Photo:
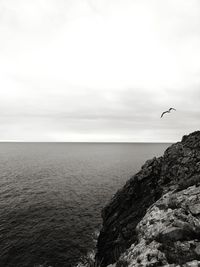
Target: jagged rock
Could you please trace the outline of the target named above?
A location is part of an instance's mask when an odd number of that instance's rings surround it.
[[[177,265],[182,265],[192,260],[200,260],[200,242],[198,238],[200,237],[200,221],[195,215],[190,212],[188,204],[200,202],[200,187],[192,186],[185,190],[175,193],[169,193],[165,195],[148,209],[146,214],[137,226],[136,229],[138,239],[137,244],[133,244],[120,258],[121,261],[126,261],[128,266],[163,266],[167,264],[173,263]],[[173,209],[169,206],[172,198],[175,204]]]
[[[174,266],[198,266],[200,258],[200,185],[200,131],[198,131],[183,137],[181,142],[174,144],[165,151],[163,157],[153,159],[146,162],[140,171],[129,180],[122,189],[118,191],[111,201],[102,211],[103,225],[100,235],[98,239],[96,259],[103,267],[116,262],[116,267],[125,266]]]
[[[196,203],[196,204],[189,205],[190,212],[194,215],[196,215],[200,214],[200,203]]]

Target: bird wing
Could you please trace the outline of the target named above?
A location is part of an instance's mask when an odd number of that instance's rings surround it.
[[[164,114],[169,112],[170,111],[165,111],[161,114],[161,118],[162,118]]]
[[[176,111],[176,109],[174,108],[170,108],[169,111],[173,110]]]

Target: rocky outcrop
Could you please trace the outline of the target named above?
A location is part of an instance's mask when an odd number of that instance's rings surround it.
[[[195,259],[200,261],[200,187],[193,186],[176,193],[172,192],[166,194],[147,210],[146,214],[137,226],[136,228],[137,238],[137,243],[133,244],[120,258],[118,262],[119,267],[120,262],[127,266],[133,266],[137,267],[144,266],[164,266],[168,264],[182,265]]]
[[[183,137],[181,142],[174,144],[165,151],[163,157],[157,158],[147,161],[139,172],[130,179],[122,189],[118,191],[111,201],[102,211],[103,225],[99,238],[98,238],[96,259],[103,266],[115,263],[117,267],[122,266],[162,266],[167,265],[174,266],[188,264],[187,266],[197,266],[200,259],[200,183],[200,133],[199,131]]]

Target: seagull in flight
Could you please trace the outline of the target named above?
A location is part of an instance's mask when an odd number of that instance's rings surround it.
[[[169,113],[173,110],[176,111],[176,109],[174,108],[169,108],[169,110],[165,111],[162,113],[160,118],[161,118],[165,115],[163,114]]]

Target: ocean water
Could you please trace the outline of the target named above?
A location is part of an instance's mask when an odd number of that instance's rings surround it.
[[[73,266],[94,246],[93,233],[101,227],[101,210],[117,190],[125,183],[128,178],[138,171],[146,159],[161,155],[170,144],[140,144],[88,143],[0,143],[0,267],[31,267],[41,264],[50,265],[54,267],[64,267]]]

